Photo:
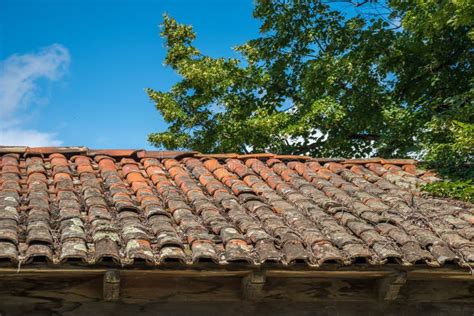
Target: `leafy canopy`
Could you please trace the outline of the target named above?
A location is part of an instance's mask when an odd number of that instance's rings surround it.
[[[242,58],[212,58],[202,54],[192,45],[196,35],[191,26],[180,24],[166,15],[161,29],[168,50],[165,62],[183,78],[167,92],[146,90],[169,125],[167,131],[148,135],[152,144],[172,149],[187,148],[208,152],[251,151],[270,151],[278,153],[306,153],[321,156],[403,156],[432,147],[434,132],[442,138],[452,138],[451,131],[443,127],[457,121],[466,124],[473,124],[473,30],[474,4],[469,1],[391,1],[387,3],[391,11],[389,18],[381,16],[368,19],[361,16],[348,17],[320,1],[258,0],[253,15],[261,21],[261,36],[236,48]],[[400,27],[394,27],[390,21],[399,21]]]
[[[165,14],[161,34],[165,40],[167,51],[165,62],[182,77],[169,91],[146,90],[169,125],[167,131],[149,134],[149,141],[154,145],[171,149],[185,148],[206,152],[231,152],[270,151],[275,153],[354,157],[378,156],[391,157],[417,156],[425,159],[447,174],[462,179],[473,173],[471,168],[460,167],[473,162],[474,116],[474,79],[473,74],[474,46],[474,2],[467,0],[438,1],[434,0],[396,0],[380,3],[390,11],[389,16],[350,16],[321,1],[309,0],[257,0],[253,16],[261,21],[260,36],[235,48],[241,58],[213,58],[202,54],[193,44],[196,35],[191,26],[181,24]]]

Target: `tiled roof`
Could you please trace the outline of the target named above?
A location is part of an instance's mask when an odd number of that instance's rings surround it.
[[[420,264],[438,266],[450,261],[465,265],[474,262],[474,208],[466,203],[432,198],[421,193],[417,186],[437,179],[433,173],[417,169],[414,160],[356,159],[318,159],[300,156],[280,156],[268,154],[236,155],[207,155],[194,152],[173,152],[133,150],[92,150],[82,147],[54,147],[48,148],[0,147],[0,258],[20,265],[43,260],[56,264],[78,261],[93,265],[111,261],[125,266],[141,260],[154,266],[175,260],[186,265],[206,260],[222,264],[238,261],[255,265],[269,262],[284,265],[303,261],[312,266],[336,263],[347,265],[363,262],[372,265],[395,263],[403,265]]]

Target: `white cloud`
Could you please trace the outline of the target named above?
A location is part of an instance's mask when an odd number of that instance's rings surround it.
[[[52,133],[45,133],[34,130],[10,129],[0,129],[0,144],[6,146],[28,146],[32,147],[53,146],[60,146],[63,142],[57,139],[56,140],[56,135]]]
[[[45,101],[41,94],[39,80],[55,81],[58,80],[64,75],[68,68],[70,61],[70,56],[67,48],[59,44],[54,44],[40,50],[36,53],[24,54],[23,55],[15,54],[0,62],[0,145],[54,146],[60,145],[61,141],[57,140],[54,134],[34,130],[30,128],[24,128],[25,122],[25,111],[33,105]]]

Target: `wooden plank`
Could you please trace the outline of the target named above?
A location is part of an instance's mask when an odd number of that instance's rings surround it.
[[[104,277],[103,286],[103,299],[106,301],[115,301],[119,300],[120,296],[120,272],[117,270],[110,270],[105,273]]]
[[[151,302],[181,302],[218,301],[240,301],[242,297],[241,294],[241,277],[209,277],[205,278],[199,277],[170,277],[166,276],[138,274],[134,275],[129,274],[127,275],[121,275],[121,302],[133,304],[145,304]]]
[[[357,302],[376,302],[375,298],[374,281],[367,279],[354,279],[350,280],[318,278],[289,278],[285,277],[279,278],[273,278],[267,277],[262,301],[308,302],[317,302],[321,303],[328,302],[340,302],[344,301]]]
[[[122,270],[122,274],[133,275],[157,275],[165,277],[226,277],[240,277],[244,276],[252,270],[233,271],[219,270],[193,270],[188,270]]]
[[[432,302],[452,303],[467,302],[474,306],[474,283],[448,279],[442,280],[435,280],[412,280],[407,282],[399,294],[400,297],[398,301],[407,303]]]
[[[0,309],[4,315],[114,315],[118,316],[127,315],[147,315],[160,316],[177,315],[182,316],[195,315],[216,315],[235,316],[248,315],[271,316],[305,316],[309,315],[328,316],[397,315],[411,316],[428,315],[474,315],[474,308],[473,304],[445,303],[404,304],[380,306],[371,302],[319,302],[298,302],[278,301],[264,302],[257,304],[238,301],[234,302],[188,302],[181,304],[174,302],[158,302],[138,304],[113,303],[109,304],[101,302],[90,302],[82,304],[69,304],[65,302],[55,305],[21,304],[7,308],[3,305]]]
[[[405,272],[402,271],[394,275],[377,280],[378,295],[379,301],[392,301],[396,300],[400,291],[403,286],[407,281],[407,276]]]
[[[74,276],[68,275],[34,275],[33,277],[19,274],[13,274],[9,275],[3,275],[0,279],[0,313],[7,315],[26,315],[30,313],[33,315],[38,314],[48,315],[55,314],[62,314],[84,304],[88,304],[94,302],[102,301],[102,277],[89,274],[79,275]]]
[[[416,280],[408,281],[399,291],[397,300],[390,304],[385,301],[377,305],[376,279],[344,279],[288,277],[265,277],[258,304],[249,300],[242,300],[242,277],[192,277],[188,276],[178,277],[141,273],[120,274],[120,299],[115,302],[103,302],[103,290],[104,274],[88,273],[70,275],[69,273],[37,274],[10,273],[0,276],[0,313],[7,315],[24,314],[41,311],[45,314],[66,314],[73,310],[78,311],[78,315],[84,314],[86,310],[95,311],[95,315],[104,308],[117,307],[117,315],[125,313],[122,308],[135,306],[137,311],[144,310],[153,311],[152,305],[169,304],[183,311],[182,315],[187,315],[186,309],[197,304],[204,304],[224,306],[239,306],[245,304],[256,306],[274,306],[294,303],[295,311],[299,311],[298,307],[302,304],[310,304],[314,310],[320,311],[323,304],[333,308],[330,315],[336,315],[340,304],[352,302],[353,306],[379,306],[392,305],[401,306],[407,304],[414,306],[419,302],[432,303],[470,304],[474,306],[474,282],[460,282],[456,279],[433,279],[421,281]],[[381,308],[377,314],[384,314],[385,309]],[[109,310],[107,314],[114,314],[113,310]],[[254,277],[253,282],[257,283],[258,279]],[[11,313],[6,312],[5,305]],[[210,314],[215,314],[220,311],[214,311]],[[254,314],[261,315],[256,310]],[[172,314],[172,308],[168,312]]]
[[[242,283],[242,292],[244,300],[255,301],[260,301],[263,296],[263,288],[265,284],[266,280],[266,276],[264,271],[254,271],[243,278]]]

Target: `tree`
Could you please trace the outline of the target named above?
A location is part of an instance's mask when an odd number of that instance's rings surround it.
[[[149,141],[153,144],[171,149],[188,148],[205,152],[228,152],[269,151],[277,153],[354,157],[377,156],[392,157],[417,156],[435,163],[443,160],[441,146],[455,148],[460,129],[472,136],[474,117],[474,81],[473,77],[474,3],[468,0],[439,1],[431,0],[390,1],[382,3],[391,13],[387,16],[347,16],[322,1],[258,0],[253,15],[261,20],[260,37],[235,48],[241,55],[240,59],[203,56],[193,44],[195,37],[192,27],[178,23],[172,18],[165,15],[162,30],[167,50],[166,63],[183,78],[167,92],[146,90],[169,125],[165,132],[149,134]],[[452,155],[446,163],[454,170],[460,164],[473,161],[472,147]]]

